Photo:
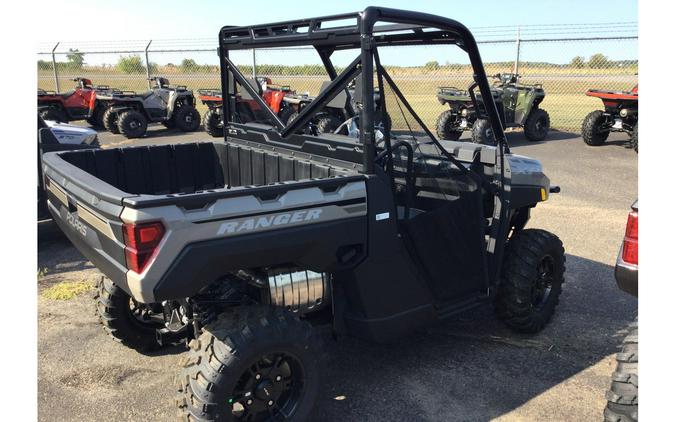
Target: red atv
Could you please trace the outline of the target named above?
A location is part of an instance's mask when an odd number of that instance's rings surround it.
[[[284,122],[288,119],[286,103],[283,101],[285,96],[289,94],[296,94],[289,86],[285,86],[273,85],[271,79],[266,77],[260,77],[250,81],[254,88],[257,88],[263,99],[273,112]],[[207,105],[208,110],[204,115],[203,121],[206,132],[213,137],[219,137],[223,136],[223,131],[221,111],[222,103],[222,91],[210,89],[198,89],[199,98],[203,104]],[[247,90],[240,90],[236,102],[236,113],[243,122],[256,120],[258,116],[264,116],[260,107],[248,94]]]
[[[610,132],[627,132],[630,136],[629,146],[638,152],[638,84],[630,91],[614,91],[596,90],[592,89],[587,91],[586,95],[599,98],[603,101],[605,111],[597,110],[588,114],[584,120],[581,131],[584,141],[587,145],[596,146],[603,144],[608,137]]]
[[[89,79],[78,77],[71,80],[77,82],[75,89],[64,93],[58,93],[54,91],[46,91],[38,88],[38,110],[43,119],[66,123],[77,120],[85,120],[93,126],[98,127],[103,126],[99,114],[93,111],[97,111],[97,101],[96,96],[97,92],[108,92],[113,90],[108,86],[102,85],[94,87]]]

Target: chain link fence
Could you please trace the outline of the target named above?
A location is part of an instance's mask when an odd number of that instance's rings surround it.
[[[637,36],[608,29],[610,36],[563,38],[521,38],[518,31],[501,29],[501,34],[511,32],[511,39],[478,40],[481,54],[487,74],[516,72],[522,75],[520,82],[524,84],[541,84],[547,94],[541,106],[549,112],[552,128],[563,131],[578,132],[585,114],[602,106],[599,100],[584,95],[587,89],[630,90],[637,82]],[[67,91],[73,88],[75,76],[90,78],[94,85],[106,85],[123,90],[144,91],[149,89],[148,76],[162,76],[168,78],[172,85],[184,85],[193,90],[208,88],[220,89],[219,61],[214,40],[165,40],[157,41],[95,42],[43,44],[38,55],[38,87],[45,90]],[[437,116],[446,109],[435,98],[439,86],[451,86],[466,89],[472,81],[472,71],[465,53],[455,46],[415,46],[381,51],[382,62],[395,79],[403,93],[430,128],[435,127]],[[287,85],[297,92],[317,95],[322,84],[328,77],[316,52],[310,48],[283,49],[231,52],[231,58],[247,76],[266,76],[275,84]],[[346,66],[355,56],[355,52],[335,52],[333,59],[337,67]],[[550,35],[545,30],[534,28],[528,34]],[[483,37],[493,36],[497,30],[483,29]],[[202,114],[207,106],[197,104]],[[574,34],[586,34],[581,27]]]

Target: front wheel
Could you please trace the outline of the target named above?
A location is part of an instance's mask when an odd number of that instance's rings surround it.
[[[176,127],[180,130],[186,132],[196,131],[199,127],[201,122],[201,117],[197,109],[191,106],[187,105],[182,105],[176,113],[175,118]]]
[[[550,118],[547,112],[543,109],[535,108],[530,113],[524,125],[524,134],[529,141],[543,141],[546,137],[550,128]]]
[[[635,123],[633,130],[631,134],[630,145],[634,150],[637,154],[638,152],[638,123]]]
[[[154,350],[160,346],[156,339],[156,331],[164,325],[158,320],[164,317],[160,313],[157,317],[151,306],[134,301],[129,295],[107,278],[103,278],[97,283],[95,296],[96,304],[96,312],[100,322],[107,334],[115,340],[133,349],[144,352]]]
[[[488,119],[477,119],[474,124],[472,130],[472,139],[471,137],[473,143],[491,145],[496,145],[496,140],[495,135],[490,123]]]
[[[459,126],[459,121],[457,113],[453,112],[453,110],[446,110],[439,115],[437,119],[436,126],[437,126],[436,131],[439,139],[446,140],[457,141],[461,136],[462,130]]]
[[[210,109],[205,112],[204,118],[204,126],[205,130],[210,136],[218,138],[223,136],[224,134],[223,124],[220,112],[215,109]]]
[[[543,329],[550,320],[558,303],[564,281],[565,259],[563,244],[557,236],[544,230],[534,229],[526,229],[516,233],[507,243],[501,272],[502,276],[495,300],[495,309],[498,317],[514,330],[527,333],[534,333]]]
[[[182,420],[226,421],[235,420],[251,421],[278,420],[307,421],[316,399],[319,386],[318,354],[310,325],[288,312],[277,308],[251,306],[230,310],[205,327],[200,337],[190,342],[190,350],[182,362],[181,371],[176,381],[178,390],[177,403]]]
[[[135,138],[139,138],[145,135],[147,131],[147,120],[143,114],[134,110],[130,110],[121,114],[118,121],[118,126],[119,132],[129,139]]]
[[[581,130],[583,139],[586,144],[590,146],[598,146],[604,144],[609,135],[610,129],[608,122],[608,118],[602,110],[597,110],[588,114],[584,119]]]

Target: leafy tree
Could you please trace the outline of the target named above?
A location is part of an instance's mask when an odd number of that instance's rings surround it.
[[[584,67],[585,61],[584,57],[580,56],[575,56],[570,62],[570,66],[573,68],[579,69]]]
[[[128,56],[121,56],[118,61],[117,65],[117,69],[123,73],[131,74],[138,73],[144,73],[146,68],[143,64],[142,56],[136,55],[130,55]],[[152,64],[151,67],[152,70]]]
[[[185,58],[187,59],[183,59],[179,67],[181,71],[186,72],[194,72],[198,71],[200,67],[196,62],[194,59]]]
[[[608,57],[600,53],[596,53],[589,58],[588,63],[588,67],[596,69],[601,68],[605,68],[609,67],[609,61]]]
[[[38,65],[38,70],[52,70],[53,68],[53,64],[49,61],[42,60],[38,60],[37,67]]]
[[[84,63],[84,53],[80,52],[76,49],[69,49],[69,53],[66,56],[69,68],[74,69],[81,69]]]
[[[440,66],[438,62],[436,61],[428,61],[424,66],[426,70],[434,71],[440,69]]]

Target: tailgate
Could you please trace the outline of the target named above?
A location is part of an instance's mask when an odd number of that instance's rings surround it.
[[[123,210],[122,202],[125,197],[133,196],[118,189],[65,161],[55,152],[44,154],[42,158],[48,207],[56,223],[78,250],[116,284],[127,290],[126,267],[122,222],[119,216]]]

